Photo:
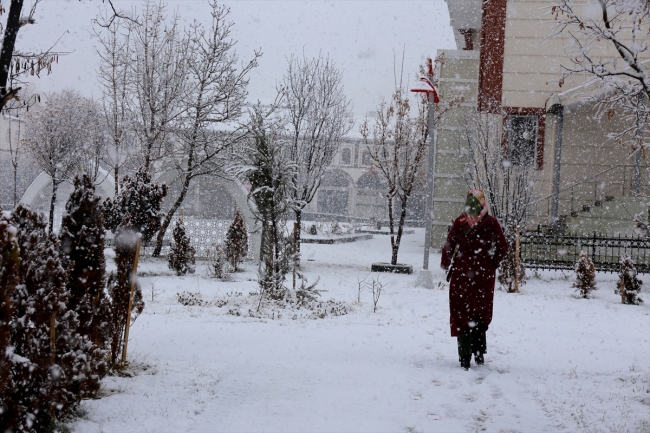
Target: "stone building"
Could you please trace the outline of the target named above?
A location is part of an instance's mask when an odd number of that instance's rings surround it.
[[[373,168],[367,146],[361,139],[347,138],[341,145],[323,179],[314,199],[306,208],[304,219],[334,220],[365,223],[372,222],[387,225],[388,213],[385,187]],[[407,204],[407,224],[413,226],[422,226],[424,222],[425,195],[423,189],[419,188],[414,193]],[[396,201],[395,213],[401,209],[398,201]]]

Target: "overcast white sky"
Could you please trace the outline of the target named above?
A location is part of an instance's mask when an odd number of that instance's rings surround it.
[[[249,58],[254,49],[261,49],[264,54],[251,78],[249,89],[249,100],[267,102],[273,99],[277,82],[285,72],[287,56],[304,51],[308,56],[315,56],[320,51],[329,55],[344,72],[344,82],[346,93],[353,103],[355,116],[360,117],[373,110],[381,100],[389,97],[394,87],[394,58],[401,62],[402,51],[405,50],[404,70],[408,79],[412,80],[419,64],[428,56],[435,56],[437,49],[455,48],[446,5],[443,0],[411,1],[281,1],[277,0],[255,1],[238,0],[220,2],[230,7],[234,25],[232,36],[239,41],[237,50],[242,60]],[[100,0],[45,0],[37,6],[36,25],[24,27],[19,36],[18,46],[23,50],[45,48],[63,34],[56,51],[73,51],[70,55],[60,58],[51,75],[40,79],[36,84],[39,92],[57,91],[66,88],[74,88],[85,94],[97,97],[99,93],[95,74],[98,60],[94,50],[95,41],[92,35],[92,20],[106,5]],[[209,22],[209,7],[206,0],[177,0],[167,2],[170,9],[177,8],[182,20],[186,24],[194,20]],[[129,10],[140,5],[141,1],[115,0],[116,7]],[[25,0],[25,9],[31,6],[31,0]]]

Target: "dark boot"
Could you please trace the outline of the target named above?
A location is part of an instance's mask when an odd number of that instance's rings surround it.
[[[463,368],[467,371],[470,367],[471,356],[467,357],[460,358],[460,363],[462,368]]]
[[[479,352],[478,352],[474,354],[474,359],[476,364],[479,365],[483,365],[484,363],[484,358],[483,353]]]

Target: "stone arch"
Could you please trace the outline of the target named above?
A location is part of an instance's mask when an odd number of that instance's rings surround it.
[[[52,181],[50,176],[46,172],[41,172],[27,189],[21,198],[19,202],[27,205],[34,210],[44,211],[47,217],[49,209],[49,202],[51,197],[52,187]],[[67,181],[60,184],[57,194],[57,199],[55,205],[55,220],[54,227],[59,227],[60,221],[64,209],[70,193],[72,189],[72,183]],[[105,169],[99,168],[99,177],[100,181],[97,185],[96,192],[103,198],[108,198],[114,196],[115,183],[113,178]]]
[[[41,172],[33,182],[32,182],[23,195],[20,202],[35,208],[37,207],[42,199],[44,194],[51,195],[52,182],[50,176],[44,172]],[[106,170],[99,168],[100,176],[103,180],[98,185],[98,191],[102,197],[106,198],[114,196],[115,183],[113,178]]]
[[[205,220],[210,219],[210,212],[206,207],[217,202],[209,203],[209,199],[216,199],[209,193],[222,194],[222,204],[217,205],[217,212],[212,214],[213,218],[218,215],[222,218],[232,220],[235,207],[240,210],[248,226],[250,247],[254,260],[259,260],[259,252],[261,244],[261,234],[257,231],[255,218],[248,205],[248,192],[245,186],[237,180],[229,180],[214,176],[209,177],[205,176],[194,179],[190,185],[190,189],[182,206],[187,211],[186,216]],[[164,182],[171,190],[180,179],[179,172],[175,169],[164,172],[157,178],[157,182]],[[210,184],[211,189],[204,188]],[[194,230],[188,227],[188,231]],[[225,206],[223,201],[228,202]]]
[[[378,175],[370,171],[367,171],[359,177],[356,183],[357,188],[362,189],[383,190],[387,188]]]
[[[346,216],[350,214],[350,204],[354,183],[349,174],[342,170],[338,169],[329,169],[324,172],[316,198],[317,208],[318,214],[330,214]]]
[[[367,171],[358,178],[356,183],[357,199],[356,208],[358,216],[376,220],[382,220],[387,217],[385,197],[386,186],[378,175],[370,171]]]

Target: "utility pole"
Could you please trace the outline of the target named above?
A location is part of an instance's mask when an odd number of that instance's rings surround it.
[[[426,93],[428,101],[428,160],[427,183],[427,196],[426,201],[425,224],[424,256],[423,263],[423,270],[428,270],[431,239],[433,208],[434,177],[436,145],[435,138],[435,106],[439,101],[438,94],[433,84],[434,73],[433,68],[433,62],[430,57],[428,60],[428,72],[427,77],[421,77],[420,81],[424,86],[412,89],[412,92]]]

